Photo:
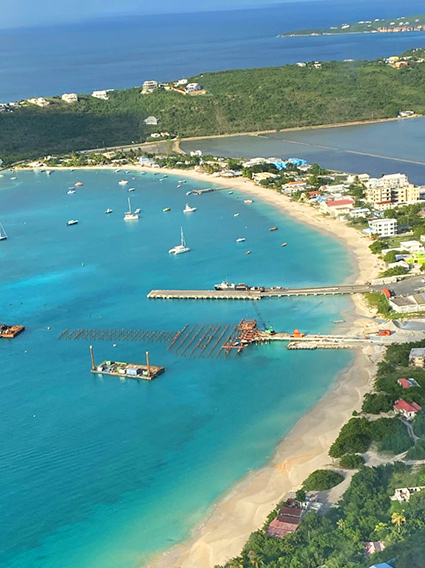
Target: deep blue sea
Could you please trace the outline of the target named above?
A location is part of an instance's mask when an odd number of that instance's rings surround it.
[[[277,38],[278,34],[302,28],[323,27],[362,20],[423,13],[423,0],[360,0],[353,2],[329,0],[306,2],[290,2],[254,9],[154,16],[121,17],[63,25],[11,30],[0,30],[0,103],[28,97],[61,94],[65,92],[90,92],[94,89],[133,87],[148,79],[171,80],[204,72],[235,68],[272,66],[301,61],[343,59],[347,58],[368,59],[400,53],[413,47],[425,46],[425,33],[354,35],[302,38]]]
[[[0,566],[15,568],[138,568],[149,556],[185,538],[217,498],[245,474],[267,462],[278,443],[300,417],[327,391],[338,373],[351,361],[351,354],[343,351],[296,353],[286,351],[282,345],[252,347],[234,359],[190,359],[171,353],[163,343],[94,342],[96,360],[112,358],[142,363],[149,348],[152,363],[166,366],[166,372],[153,383],[91,375],[88,342],[58,340],[57,335],[66,328],[114,328],[179,330],[186,323],[236,323],[243,317],[257,317],[252,302],[166,301],[147,300],[146,293],[153,288],[207,288],[224,278],[266,285],[332,284],[352,276],[352,265],[342,244],[286,218],[261,202],[245,205],[237,192],[230,196],[226,190],[190,198],[185,191],[199,186],[192,180],[177,190],[175,177],[159,182],[159,176],[93,171],[18,173],[15,181],[8,172],[0,181],[0,218],[10,239],[0,242],[0,320],[25,324],[27,331],[13,340],[1,340],[0,435]],[[332,329],[332,322],[352,307],[344,298],[300,298],[260,302],[261,316],[279,330],[294,329],[322,332]],[[129,180],[133,206],[143,209],[139,222],[124,223],[128,192],[116,182],[123,177]],[[172,258],[166,251],[178,242],[181,225],[192,252]],[[79,180],[85,184],[73,195],[66,195],[67,188]],[[186,201],[199,209],[189,216],[182,213]],[[65,225],[71,217],[80,220],[77,226]],[[234,242],[239,235],[247,238],[242,246]],[[279,231],[270,233],[271,225],[279,225]],[[110,216],[103,213],[108,206],[114,210]]]

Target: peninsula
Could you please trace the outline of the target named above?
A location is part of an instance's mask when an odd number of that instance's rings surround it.
[[[397,18],[379,19],[360,21],[356,23],[345,23],[341,25],[325,28],[305,29],[281,34],[277,37],[297,37],[346,34],[393,33],[418,32],[425,31],[425,14],[418,15],[402,16]]]
[[[345,124],[356,121],[363,122],[399,117],[403,114],[425,114],[425,92],[422,86],[425,82],[425,49],[416,49],[394,57],[369,61],[332,62],[301,62],[295,65],[208,73],[168,83],[159,83],[153,80],[131,89],[94,91],[90,94],[65,93],[61,96],[35,98],[0,104],[0,157],[6,166],[23,159],[77,152],[83,150],[199,136],[218,135],[315,126]]]

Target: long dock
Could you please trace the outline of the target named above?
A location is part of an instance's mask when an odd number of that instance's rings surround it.
[[[260,300],[266,298],[300,296],[337,295],[349,295],[373,291],[377,288],[366,284],[360,284],[358,285],[317,287],[303,288],[282,288],[276,287],[259,290],[237,290],[233,289],[225,290],[153,290],[148,293],[147,297],[150,299],[168,299],[191,300]]]

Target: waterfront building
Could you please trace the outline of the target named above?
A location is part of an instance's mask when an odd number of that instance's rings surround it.
[[[400,313],[417,313],[425,311],[425,295],[420,293],[412,295],[404,296],[397,296],[389,298],[388,302],[390,306],[395,312]],[[423,364],[413,365],[416,366],[423,367]]]
[[[371,213],[370,209],[366,208],[353,208],[349,213],[349,217],[354,219],[367,217]]]
[[[284,506],[280,508],[277,516],[269,525],[266,532],[268,536],[283,539],[287,534],[296,532],[301,521],[302,509],[295,506]]]
[[[413,348],[410,350],[409,359],[409,365],[412,366],[422,368],[425,366],[425,348]]]
[[[353,208],[355,202],[350,198],[345,199],[326,201],[322,201],[320,204],[320,210],[322,213],[329,214],[335,217],[342,215],[348,215]]]
[[[416,203],[420,198],[420,189],[410,182],[405,174],[398,173],[385,175],[380,178],[370,178],[366,183],[365,197],[367,202],[372,203],[377,210],[383,210],[388,209],[397,204],[404,203]]]
[[[33,104],[40,107],[45,107],[49,105],[50,104],[46,99],[42,97],[37,97],[39,98],[31,98],[26,100],[31,104]]]
[[[371,229],[371,233],[380,237],[388,237],[393,236],[397,234],[397,219],[388,219],[382,218],[384,219],[375,219],[369,222],[369,228]],[[371,212],[368,210],[369,214]]]

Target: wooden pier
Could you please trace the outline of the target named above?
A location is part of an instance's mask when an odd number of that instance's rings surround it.
[[[153,380],[165,371],[165,367],[151,365],[149,359],[149,353],[146,351],[146,365],[142,364],[131,363],[112,361],[105,361],[97,365],[95,363],[92,345],[90,349],[92,365],[91,372],[95,374],[109,375],[116,376],[120,378],[142,379],[147,380]]]
[[[152,299],[196,300],[258,300],[268,298],[277,298],[297,296],[348,295],[373,291],[377,288],[366,284],[362,285],[336,286],[301,288],[280,288],[278,287],[258,289],[237,290],[233,289],[225,290],[153,290],[148,293],[147,298]]]

